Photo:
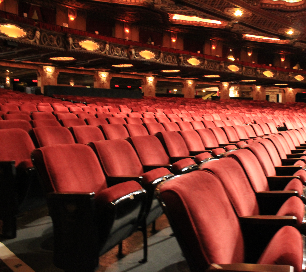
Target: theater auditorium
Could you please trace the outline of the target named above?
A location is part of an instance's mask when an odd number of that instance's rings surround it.
[[[0,272],[8,272],[144,272],[265,271],[306,272],[306,219],[305,215],[306,193],[306,69],[305,0],[0,0]]]

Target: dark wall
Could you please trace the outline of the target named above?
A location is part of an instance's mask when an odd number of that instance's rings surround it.
[[[111,89],[93,88],[79,87],[59,86],[55,86],[49,85],[44,87],[44,95],[49,96],[51,96],[55,94],[66,95],[88,96],[97,97],[102,97],[123,98],[142,98],[142,94],[141,90],[125,89]]]

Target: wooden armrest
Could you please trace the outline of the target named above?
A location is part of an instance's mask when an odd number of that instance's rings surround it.
[[[297,176],[286,175],[283,175],[279,176],[268,176],[267,179],[269,186],[269,187],[271,191],[276,190],[283,190],[290,181],[295,178],[299,179],[299,177]],[[299,169],[300,169],[299,167],[296,171]]]
[[[289,165],[291,166],[276,166],[275,168],[277,176],[285,176],[292,175],[297,171],[303,168],[301,167],[303,166],[295,166]]]
[[[291,272],[293,271],[293,267],[288,265],[275,265],[257,264],[237,263],[235,264],[213,264],[205,271],[225,271],[223,272],[230,271],[254,271],[261,272],[259,271],[284,272]]]

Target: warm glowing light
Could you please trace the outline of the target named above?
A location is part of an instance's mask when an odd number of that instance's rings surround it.
[[[239,71],[239,67],[235,65],[230,65],[229,64],[228,69],[233,72],[238,72]]]
[[[55,70],[55,67],[51,66],[44,66],[44,69],[47,74],[53,74]]]
[[[250,58],[251,57],[253,52],[252,48],[248,48],[247,50],[247,54]]]
[[[21,28],[17,26],[10,24],[6,24],[4,25],[0,25],[0,32],[8,36],[9,37],[14,38],[18,38],[22,37],[26,35],[26,32]]]
[[[173,89],[173,93],[174,91],[176,94],[177,90],[178,89]]]
[[[285,61],[285,57],[281,57],[281,62],[284,62]]]
[[[304,77],[302,75],[298,75],[294,77],[296,80],[300,81],[304,80]]]
[[[133,67],[133,64],[118,64],[114,65],[111,66],[115,67],[124,68]]]
[[[188,85],[192,85],[193,84],[193,80],[189,80],[187,81]]]
[[[129,28],[125,28],[125,32],[128,33],[130,32]]]
[[[176,42],[176,38],[174,37],[170,40],[174,43]]]
[[[229,85],[229,83],[227,82],[223,82],[222,84],[224,88],[227,88]]]
[[[166,73],[176,73],[181,71],[179,70],[161,70],[161,72]]]
[[[142,50],[144,51],[140,51],[139,54],[140,56],[146,59],[151,59],[155,57],[155,54],[152,52],[148,50]]]
[[[74,86],[74,84],[75,84],[73,80],[70,80],[70,86]]]
[[[212,48],[213,51],[214,49],[215,51],[216,47],[213,43]]]
[[[267,77],[273,77],[274,75],[274,73],[270,71],[267,70],[262,73]]]
[[[148,83],[152,84],[154,81],[154,77],[150,76],[152,77],[147,77],[147,79]]]
[[[73,15],[69,15],[69,19],[72,21],[76,20],[75,19],[75,17]]]
[[[187,61],[188,63],[194,66],[196,66],[200,64],[200,61],[196,58],[189,58]]]
[[[243,14],[242,10],[238,9],[234,12],[234,15],[237,17],[241,17]]]
[[[61,61],[71,61],[76,59],[73,57],[51,57],[50,60]]]
[[[227,58],[232,61],[236,60],[235,59],[232,52],[232,50],[231,48],[229,54]]]
[[[6,77],[6,85],[10,85],[10,77]]]
[[[273,85],[277,86],[287,86],[288,84],[283,83],[280,83],[276,84]]]
[[[295,34],[293,33],[295,32],[291,29],[289,29],[286,33],[286,34],[291,35]]]
[[[204,77],[209,78],[218,78],[221,76],[219,75],[204,75]]]
[[[260,42],[274,43],[283,44],[287,44],[291,42],[288,40],[282,40],[278,38],[268,37],[255,35],[247,34],[243,34],[243,38],[247,40],[255,41]]]
[[[84,40],[80,42],[79,41],[79,45],[85,49],[90,51],[94,51],[98,49],[99,49],[99,44],[91,40]]]
[[[255,82],[257,80],[242,80],[239,82]]]
[[[173,14],[172,17],[173,20],[178,20],[190,22],[201,22],[207,24],[216,24],[221,25],[221,21],[214,20],[208,19],[204,19],[199,17],[193,16],[181,15],[177,14]]]

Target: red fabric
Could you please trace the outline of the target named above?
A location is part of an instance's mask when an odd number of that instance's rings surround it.
[[[157,133],[157,136],[165,146],[167,151],[170,157],[188,157],[189,155],[189,151],[185,142],[181,135],[177,132],[173,131],[164,131],[166,132],[161,132]]]
[[[180,128],[177,123],[171,122],[165,122],[167,123],[162,123],[162,124],[164,127],[166,131],[180,131]]]
[[[71,127],[71,130],[75,138],[77,143],[87,144],[87,143],[95,141],[104,140],[105,140],[104,136],[102,132],[98,127],[94,126],[86,125],[88,126],[79,126]]]
[[[145,184],[150,184],[155,180],[157,179],[165,176],[171,174],[171,173],[167,168],[161,167],[160,167],[147,172],[143,174],[142,175],[142,182]]]
[[[215,148],[219,147],[219,144],[215,136],[211,130],[209,129],[200,129],[196,131],[199,133],[199,134],[206,149],[207,148]]]
[[[98,205],[102,205],[102,206],[117,200],[123,197],[127,196],[132,193],[143,189],[140,185],[140,184],[135,181],[128,181],[126,182],[114,185],[108,188],[102,190],[96,193],[95,198],[97,201]]]
[[[70,119],[66,118],[68,119],[62,119],[61,121],[63,125],[63,126],[69,128],[67,127],[78,126],[86,126],[86,124],[84,120],[82,119],[76,119],[74,118]]]
[[[229,144],[229,141],[223,129],[219,127],[214,127],[216,128],[210,128],[214,134],[219,144]]]
[[[211,152],[214,157],[220,156],[221,155],[227,152],[226,151],[224,148],[216,148],[211,150],[213,151]]]
[[[0,120],[0,129],[5,129],[18,128],[24,130],[24,131],[29,132],[32,128],[32,127],[29,121],[21,120]]]
[[[200,121],[192,121],[191,123],[193,127],[194,130],[203,129],[205,129],[204,124]]]
[[[161,165],[170,164],[170,160],[164,148],[161,143],[155,136],[151,135],[147,136],[139,136],[131,137],[130,139],[133,145],[136,150],[139,157],[143,165]]]
[[[225,126],[222,128],[226,134],[227,138],[228,138],[229,142],[237,142],[241,139],[238,136],[237,132],[236,131],[233,127],[229,126]]]
[[[291,190],[298,191],[298,193],[300,196],[303,195],[303,191],[304,187],[302,182],[300,182],[302,181],[296,178],[293,178],[286,186],[284,189],[285,191],[287,190]]]
[[[137,136],[144,136],[149,135],[149,134],[146,128],[141,124],[126,124],[125,126],[127,129],[130,137]]]
[[[178,125],[181,131],[192,131],[193,129],[193,128],[190,122],[182,121],[181,122],[177,122]]]
[[[44,119],[52,119],[56,120],[55,114],[54,116],[51,112],[33,112],[32,114],[32,118],[33,120]]]
[[[92,117],[89,117],[85,118],[85,119],[88,125],[98,126],[103,124],[107,124],[109,123],[105,120],[107,119],[99,118]]]
[[[74,139],[71,133],[67,128],[63,127],[53,126],[49,126],[51,127],[39,127],[33,128],[33,131],[38,143],[40,147],[57,144],[71,144],[75,143]]]
[[[204,151],[205,149],[205,148],[200,136],[199,135],[195,130],[188,130],[184,131],[181,131],[180,133],[184,140],[186,144],[189,151]]]
[[[52,119],[40,119],[38,120],[33,120],[32,122],[32,126],[34,127],[51,126],[57,126],[61,127],[61,125],[58,120]]]
[[[39,149],[42,154],[44,163],[45,164],[49,180],[55,192],[86,192],[88,193],[93,192],[97,193],[106,188],[107,187],[105,177],[97,157],[90,147],[82,144],[67,144],[65,145],[56,145],[43,147]]]
[[[171,169],[175,172],[179,172],[184,168],[191,166],[196,165],[195,161],[194,160],[190,158],[185,158],[187,159],[182,159],[172,164],[172,168]]]
[[[145,125],[150,135],[154,135],[159,132],[164,131],[165,131],[165,129],[163,125],[159,123],[145,123]]]
[[[35,148],[33,143],[28,133],[21,129],[17,128],[13,129],[0,129],[0,137],[1,141],[0,150],[0,161],[15,161],[16,167],[29,168],[33,167],[31,159],[31,153]]]
[[[285,226],[278,231],[274,236],[268,245],[257,263],[262,264],[268,264],[289,265],[293,266],[295,272],[302,272],[303,254],[303,241],[301,235],[298,230],[293,227],[289,226]]]
[[[214,157],[210,154],[212,153],[206,152],[202,152],[204,153],[201,153],[195,156],[194,161],[198,164],[199,164],[206,160],[211,159]]]
[[[258,136],[256,135],[254,129],[249,125],[245,125],[243,126],[248,137],[249,138],[254,138]]]
[[[21,120],[30,121],[31,119],[31,118],[28,114],[24,114],[22,113],[18,114],[14,113],[15,114],[8,113],[6,114],[4,114],[3,117],[4,120]]]
[[[249,182],[244,170],[238,162],[233,158],[222,158],[219,160],[213,160],[208,162],[203,165],[203,170],[209,171],[213,173],[221,180],[229,198],[231,202],[239,217],[244,216],[259,215],[259,209],[254,191]]]
[[[102,124],[101,127],[104,134],[105,138],[109,140],[120,139],[125,139],[129,137],[128,131],[126,129],[123,125],[124,124]]]
[[[207,127],[207,129],[210,128],[216,127],[215,123],[212,121],[208,120],[204,120],[202,121],[206,129]]]
[[[143,173],[143,169],[140,161],[135,151],[129,142],[125,140],[119,139],[114,140],[109,140],[93,142],[89,145],[94,147],[95,152],[96,152],[104,170],[107,176],[115,177],[118,176],[139,176]]]
[[[126,124],[126,120],[125,122],[124,118],[120,117],[107,117],[108,122],[111,124]]]
[[[160,189],[160,193],[165,204],[172,221],[176,236],[181,239],[183,244],[186,245],[184,255],[187,257],[192,256],[193,265],[200,271],[205,271],[206,266],[212,263],[239,263],[244,261],[244,250],[243,239],[238,220],[232,208],[228,198],[220,181],[213,175],[204,171],[194,171],[162,184]]]

